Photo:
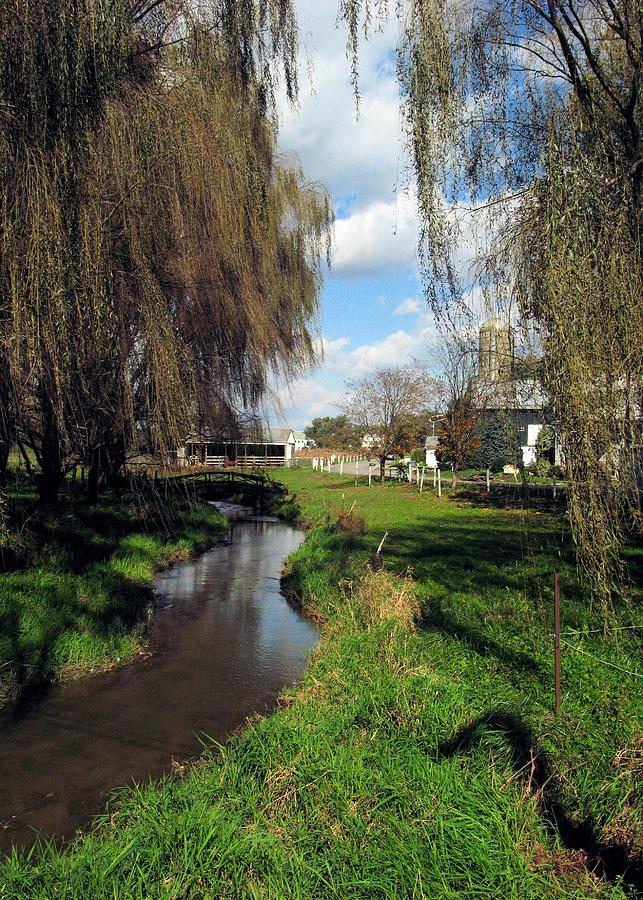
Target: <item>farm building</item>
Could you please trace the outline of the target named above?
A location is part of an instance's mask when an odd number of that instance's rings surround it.
[[[217,467],[232,466],[254,468],[289,466],[293,464],[295,453],[295,438],[292,430],[288,428],[264,428],[262,437],[228,439],[214,434],[189,435],[186,439],[184,447],[179,450],[178,455],[179,463],[186,466],[193,465],[203,465]]]
[[[309,439],[303,431],[296,431],[293,433],[295,441],[295,447],[296,451],[304,450],[315,446],[315,440]]]
[[[532,464],[536,459],[536,440],[545,423],[545,411],[547,399],[539,383],[533,379],[514,380],[510,378],[511,360],[511,333],[508,325],[498,318],[491,318],[479,328],[478,380],[483,386],[479,401],[484,409],[483,418],[503,413],[513,421],[525,466]]]

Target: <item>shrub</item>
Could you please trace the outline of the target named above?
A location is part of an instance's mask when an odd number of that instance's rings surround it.
[[[546,477],[551,474],[552,467],[551,463],[544,457],[539,457],[533,465],[533,470],[534,474],[540,477]]]
[[[420,606],[412,577],[409,573],[402,577],[397,577],[387,571],[370,572],[362,578],[352,592],[368,627],[382,621],[394,620],[408,630],[413,629],[420,614]]]
[[[550,426],[546,425],[541,428],[541,429],[537,437],[535,447],[538,458],[544,457],[552,451],[554,447],[554,431]]]
[[[280,503],[276,510],[276,514],[278,518],[286,522],[295,522],[301,517],[301,509],[298,503],[292,499]]]

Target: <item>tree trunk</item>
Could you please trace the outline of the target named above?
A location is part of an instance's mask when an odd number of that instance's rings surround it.
[[[90,464],[88,476],[88,499],[93,503],[97,502],[100,491],[106,488],[115,488],[125,464],[126,454],[125,440],[122,434],[116,435],[110,432],[101,434],[99,445],[92,450],[90,458]]]
[[[458,470],[455,466],[452,471],[452,488],[454,491],[457,487],[458,481]]]
[[[13,444],[15,440],[15,423],[13,415],[13,406],[11,402],[11,391],[7,369],[4,363],[0,362],[0,485],[6,484],[8,459]]]
[[[380,483],[384,483],[385,474],[385,470],[386,456],[379,456],[380,474],[380,478],[379,476]]]
[[[7,481],[7,471],[8,459],[12,444],[10,441],[4,438],[0,437],[0,487],[5,485]]]
[[[98,462],[92,462],[88,468],[87,485],[87,498],[89,503],[93,504],[97,503],[99,494],[100,470]]]
[[[56,413],[50,398],[45,391],[41,391],[42,428],[41,450],[40,459],[41,475],[39,487],[39,501],[42,506],[52,506],[57,504],[60,484],[62,477],[62,458],[60,442],[60,435],[56,418]]]

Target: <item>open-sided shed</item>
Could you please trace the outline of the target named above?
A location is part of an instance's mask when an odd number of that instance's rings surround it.
[[[203,465],[217,467],[233,466],[255,468],[291,466],[295,455],[295,438],[292,430],[288,428],[264,428],[262,438],[234,439],[212,434],[189,435],[186,439],[184,448],[179,451],[179,459],[186,465]]]

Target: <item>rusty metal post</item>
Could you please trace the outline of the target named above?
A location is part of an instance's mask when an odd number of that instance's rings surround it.
[[[554,653],[555,675],[555,707],[556,715],[560,715],[561,697],[561,682],[560,659],[560,596],[559,573],[555,573],[554,578]]]

